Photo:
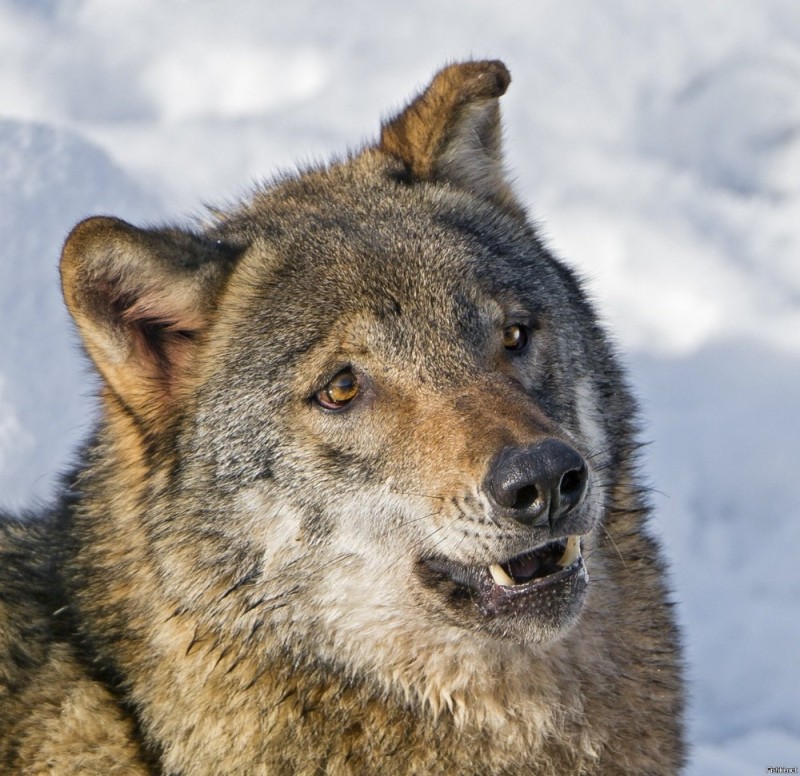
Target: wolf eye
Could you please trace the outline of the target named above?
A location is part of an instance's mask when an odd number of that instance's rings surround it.
[[[359,389],[358,382],[354,373],[348,368],[339,373],[322,389],[315,394],[314,398],[317,403],[324,408],[334,410],[340,410],[357,396]]]
[[[503,333],[503,343],[506,350],[513,351],[519,351],[524,350],[528,343],[529,339],[529,331],[526,326],[519,324],[513,324],[504,328]]]

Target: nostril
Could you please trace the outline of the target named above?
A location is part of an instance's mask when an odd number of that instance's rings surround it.
[[[536,502],[539,497],[539,493],[537,487],[534,485],[528,485],[520,488],[516,493],[515,499],[512,508],[518,510],[524,510],[528,509]]]
[[[579,469],[570,471],[565,473],[560,483],[559,490],[560,495],[567,498],[579,495],[584,485],[586,477],[586,471],[584,466]]]

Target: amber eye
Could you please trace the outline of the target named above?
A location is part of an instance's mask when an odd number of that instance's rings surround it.
[[[529,338],[528,328],[520,324],[513,324],[504,328],[503,333],[503,343],[506,350],[515,351],[521,351],[527,346]]]
[[[316,393],[314,398],[319,405],[327,409],[336,410],[341,409],[354,399],[358,393],[359,389],[357,378],[350,369],[346,369],[339,373],[321,390]]]

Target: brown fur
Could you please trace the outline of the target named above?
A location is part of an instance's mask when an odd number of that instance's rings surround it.
[[[503,174],[498,102],[511,78],[500,62],[473,62],[445,68],[408,108],[384,125],[379,144],[346,161],[277,182],[195,234],[174,229],[144,231],[110,218],[91,219],[75,227],[63,250],[64,297],[103,380],[103,419],[58,507],[29,521],[0,519],[0,762],[9,773],[162,774],[674,774],[683,762],[681,658],[657,548],[643,529],[648,507],[637,480],[634,406],[616,361],[575,279],[540,245]],[[588,461],[587,494],[563,530],[513,520],[487,495],[498,451],[538,445],[544,439],[571,445]],[[580,533],[589,583],[581,605],[531,593],[515,615],[485,613],[480,595],[437,567],[479,569],[559,538]],[[321,408],[314,398],[341,369],[353,369],[359,394],[342,412]],[[532,339],[523,354],[508,353],[500,332],[523,320]]]

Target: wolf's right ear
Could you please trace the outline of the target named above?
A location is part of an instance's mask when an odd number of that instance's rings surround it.
[[[450,65],[439,72],[424,91],[397,115],[383,124],[378,149],[403,160],[411,181],[447,181],[517,212],[521,211],[507,180],[503,164],[499,99],[506,91],[512,78],[502,61],[492,60],[468,62]]]
[[[218,294],[233,263],[235,252],[225,246],[197,235],[177,230],[143,230],[115,218],[95,217],[79,223],[67,238],[61,257],[62,288],[67,305],[78,327],[90,356],[114,393],[141,421],[157,421],[172,402],[193,355],[198,337],[209,324]]]

